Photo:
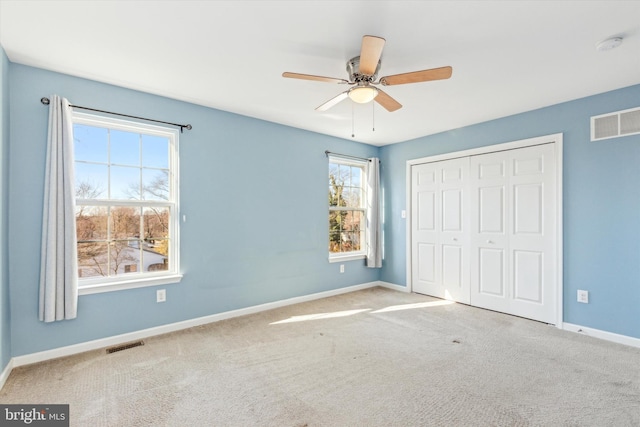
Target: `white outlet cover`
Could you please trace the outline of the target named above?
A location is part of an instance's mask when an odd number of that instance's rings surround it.
[[[589,292],[584,290],[578,290],[577,293],[577,301],[581,303],[588,303],[589,297]]]

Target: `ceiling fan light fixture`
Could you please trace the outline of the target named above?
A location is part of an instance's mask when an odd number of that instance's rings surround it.
[[[378,94],[378,90],[374,87],[370,86],[359,86],[353,88],[349,90],[348,95],[351,100],[357,103],[364,104],[373,101]]]

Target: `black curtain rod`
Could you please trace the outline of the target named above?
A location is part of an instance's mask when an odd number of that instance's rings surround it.
[[[335,155],[339,157],[351,158],[356,159],[362,160],[370,162],[371,160],[367,158],[365,158],[354,156],[337,153],[326,150],[325,153],[325,154],[327,157],[331,154]]]
[[[181,124],[163,121],[157,120],[141,117],[124,114],[118,113],[102,110],[86,107],[75,105],[70,105],[70,107],[75,108],[114,115],[131,118],[148,121],[152,122],[165,124],[175,126],[180,128],[180,131],[182,134],[184,129],[191,130],[192,126],[189,124]],[[40,100],[43,105],[49,105],[50,101],[48,97],[44,97]]]

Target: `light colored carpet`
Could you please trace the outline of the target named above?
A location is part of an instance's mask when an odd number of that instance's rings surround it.
[[[376,288],[233,319],[147,339],[144,346],[110,354],[97,351],[15,369],[0,394],[1,403],[70,403],[72,426],[495,426],[640,426],[640,350],[564,331],[537,322],[422,296]]]

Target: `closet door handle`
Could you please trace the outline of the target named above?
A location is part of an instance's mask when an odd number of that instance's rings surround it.
[[[491,240],[487,240],[486,244],[487,243],[488,244],[492,244],[495,243]]]

